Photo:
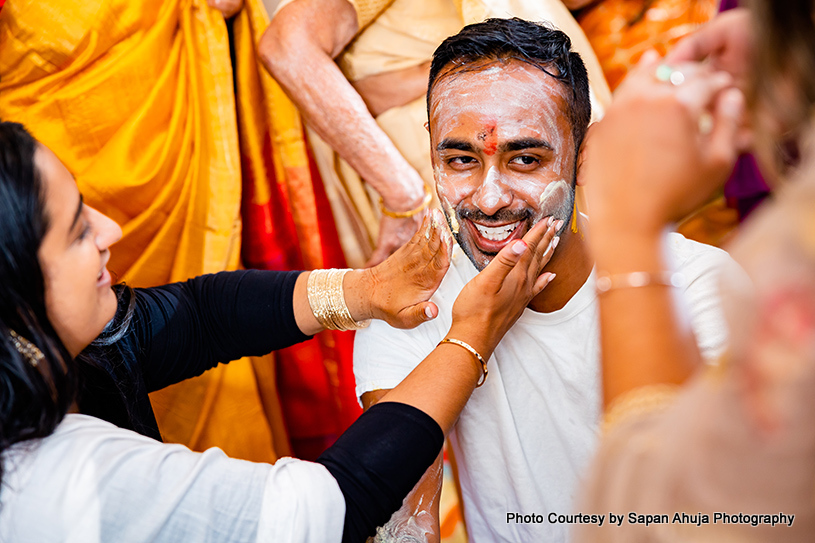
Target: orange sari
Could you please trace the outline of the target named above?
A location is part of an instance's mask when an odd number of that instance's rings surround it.
[[[283,255],[300,255],[275,267],[334,264],[317,218],[319,208],[297,113],[256,60],[255,45],[269,20],[260,0],[248,0],[234,22],[236,72],[233,79],[228,30],[221,13],[207,6],[206,0],[133,1],[129,0],[19,0],[5,5],[0,15],[0,118],[24,123],[38,140],[52,149],[74,175],[87,203],[119,222],[125,235],[115,248],[109,266],[119,279],[133,286],[153,286],[221,270],[235,269],[240,266],[242,190],[250,200],[243,205],[252,232]],[[267,462],[290,452],[275,386],[277,376],[272,356],[232,362],[151,395],[163,438],[200,450],[217,445],[233,456]],[[350,371],[349,340],[326,335],[300,350],[309,365],[303,396],[315,402],[314,415],[323,426],[316,429],[299,420],[296,434],[335,435],[342,426],[336,412],[346,405],[351,419],[357,403],[338,394]],[[257,229],[252,210],[265,206],[275,214],[267,214],[269,229]],[[281,373],[285,381],[292,364],[287,362]],[[278,229],[294,223],[295,230]],[[331,413],[328,423],[318,418]],[[323,356],[334,361],[323,365]]]

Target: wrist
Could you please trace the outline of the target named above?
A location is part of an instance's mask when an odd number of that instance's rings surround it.
[[[465,342],[475,349],[484,359],[488,362],[498,342],[491,339],[483,331],[487,327],[476,326],[454,320],[445,338],[453,338]]]
[[[382,190],[377,190],[380,193],[382,205],[387,209],[394,212],[407,212],[416,209],[422,205],[429,190],[421,178],[416,173],[411,180],[393,181],[382,184]]]
[[[346,304],[353,319],[357,321],[365,321],[376,317],[374,309],[373,297],[373,281],[371,269],[362,269],[358,270],[352,270],[347,273],[344,278],[343,287]]]

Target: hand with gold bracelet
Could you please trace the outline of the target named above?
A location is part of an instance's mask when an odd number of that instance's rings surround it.
[[[605,118],[589,130],[581,172],[585,181],[592,226],[589,241],[596,264],[599,296],[604,398],[606,407],[617,397],[635,388],[661,383],[681,384],[701,362],[689,324],[681,320],[673,287],[677,284],[665,256],[664,236],[670,224],[697,207],[722,185],[737,155],[743,98],[730,75],[700,63],[664,64],[656,53],[646,54],[619,89]]]
[[[385,399],[414,405],[435,418],[446,432],[451,426],[475,386],[484,382],[486,362],[499,342],[531,300],[545,288],[554,277],[552,273],[541,273],[554,251],[555,225],[543,219],[520,240],[508,245],[494,259],[492,263],[465,286],[454,304],[452,325],[447,338],[457,341],[444,342],[400,385],[385,395]],[[405,245],[379,266],[362,270],[318,270],[301,274],[295,286],[294,307],[296,323],[305,334],[314,334],[326,328],[349,329],[366,326],[369,319],[381,319],[395,327],[410,328],[437,317],[438,309],[430,299],[447,271],[452,239],[439,210],[434,210],[424,220],[417,234]],[[434,393],[429,395],[425,389],[432,381]],[[438,392],[450,388],[443,394]]]

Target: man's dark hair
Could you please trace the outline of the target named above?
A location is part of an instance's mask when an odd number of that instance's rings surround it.
[[[430,107],[430,93],[440,74],[452,64],[452,71],[467,71],[468,65],[485,60],[516,60],[528,63],[540,69],[550,76],[560,81],[572,91],[567,94],[569,120],[572,126],[577,158],[591,115],[591,109],[587,71],[579,54],[571,50],[571,41],[565,33],[545,25],[526,21],[518,18],[506,19],[492,18],[483,22],[466,26],[459,33],[444,40],[434,53],[430,70],[427,96],[428,114]]]

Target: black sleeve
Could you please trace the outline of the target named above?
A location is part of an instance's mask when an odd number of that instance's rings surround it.
[[[243,270],[201,276],[187,281],[152,288],[134,289],[135,309],[133,324],[136,333],[140,360],[148,391],[154,391],[200,374],[221,362],[226,362],[246,356],[258,356],[309,339],[299,329],[294,318],[293,303],[294,286],[300,272],[287,272],[252,270]]]
[[[386,523],[394,512],[400,508],[403,500],[438,456],[444,441],[442,429],[431,417],[415,407],[395,402],[382,402],[373,406],[360,416],[336,442],[318,458],[317,462],[323,464],[337,481],[346,501],[346,510],[342,543],[361,543],[375,534],[376,528]]]

